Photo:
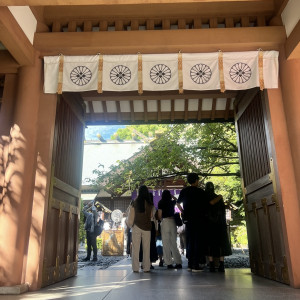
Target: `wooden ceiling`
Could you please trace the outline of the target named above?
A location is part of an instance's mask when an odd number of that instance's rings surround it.
[[[63,97],[68,101],[72,101],[76,100],[84,104],[85,110],[85,121],[86,125],[128,124],[167,123],[185,122],[183,123],[202,122],[225,122],[234,120],[234,101],[238,94],[238,91],[228,91],[224,93],[217,91],[200,92],[192,91],[185,91],[184,94],[178,94],[178,91],[169,91],[165,92],[145,92],[141,95],[131,92],[113,93],[115,92],[104,92],[102,95],[95,92],[71,93],[63,93]]]

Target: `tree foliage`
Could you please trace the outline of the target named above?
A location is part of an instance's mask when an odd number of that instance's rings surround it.
[[[236,219],[243,219],[243,210],[241,204],[242,195],[241,190],[238,151],[236,140],[235,128],[233,123],[199,123],[195,124],[153,125],[128,126],[117,131],[117,135],[123,140],[132,139],[132,129],[139,132],[146,137],[153,137],[152,141],[144,146],[143,150],[128,160],[119,161],[116,165],[112,166],[109,173],[104,173],[100,168],[94,171],[97,175],[97,179],[95,184],[105,189],[113,195],[120,195],[129,189],[133,190],[141,184],[145,184],[151,187],[155,186],[158,180],[168,177],[185,178],[188,173],[193,172],[197,173],[201,176],[203,184],[208,181],[213,181],[216,187],[216,191],[222,194],[225,200],[229,203],[235,203],[238,211]]]
[[[131,139],[140,140],[138,141],[143,140],[147,141],[148,139],[151,140],[157,133],[161,133],[165,131],[168,126],[169,125],[133,125],[129,126],[126,126],[128,127],[118,129],[116,133],[112,135],[111,139],[116,140],[116,139],[123,140],[133,140]]]

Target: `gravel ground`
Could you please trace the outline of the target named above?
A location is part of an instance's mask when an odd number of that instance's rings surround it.
[[[98,261],[94,262],[95,261],[83,261],[83,260],[86,256],[86,251],[84,247],[85,246],[80,246],[78,252],[78,269],[89,266],[96,266],[98,270],[99,269],[105,269],[121,260],[125,258],[125,256],[103,256],[98,252]]]
[[[232,250],[232,255],[227,257],[225,257],[225,268],[250,268],[249,253],[248,249],[238,249],[236,248]]]
[[[98,261],[96,262],[91,261],[87,262],[82,261],[86,256],[86,251],[82,245],[79,249],[78,254],[78,269],[80,269],[84,267],[91,266],[97,267],[97,269],[105,269],[121,260],[125,258],[127,256],[103,256],[99,254],[98,255]],[[225,257],[225,268],[250,268],[249,257],[249,253],[248,249],[233,249],[232,251],[232,255],[227,257]]]

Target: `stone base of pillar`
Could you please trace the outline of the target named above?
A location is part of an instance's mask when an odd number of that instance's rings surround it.
[[[28,291],[29,289],[29,285],[27,284],[22,284],[20,285],[19,285],[7,287],[0,286],[0,295],[16,295],[24,293]]]

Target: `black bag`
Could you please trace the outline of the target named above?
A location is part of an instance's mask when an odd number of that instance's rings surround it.
[[[97,236],[98,236],[102,233],[103,229],[103,222],[104,224],[103,220],[100,219],[94,227],[94,232],[96,235]]]
[[[180,213],[175,213],[174,216],[176,226],[180,227],[181,226],[183,225],[182,218],[181,220]]]

